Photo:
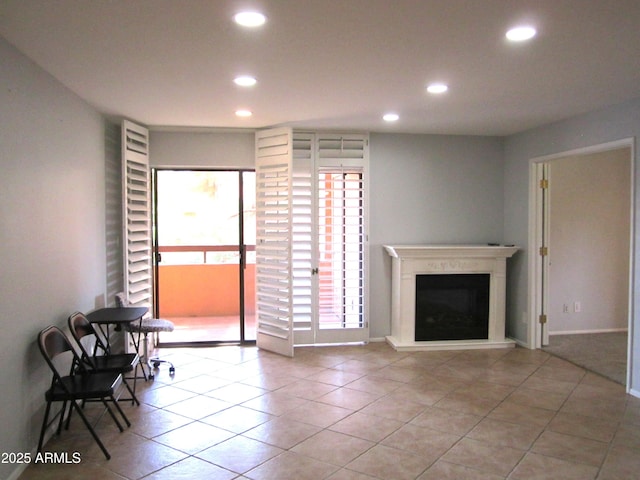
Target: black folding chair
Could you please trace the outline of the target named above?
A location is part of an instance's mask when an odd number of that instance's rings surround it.
[[[68,324],[72,335],[79,347],[81,354],[81,359],[92,371],[118,373],[122,374],[122,379],[123,383],[129,392],[131,396],[130,400],[138,405],[140,404],[135,394],[136,379],[136,375],[135,371],[140,361],[138,354],[134,353],[112,354],[109,348],[82,312],[76,312],[68,318]],[[94,345],[90,355],[82,339],[93,339]],[[133,389],[129,384],[125,375],[133,372],[133,378],[134,384]]]
[[[76,410],[107,459],[112,458],[95,431],[78,402],[93,401],[101,401],[121,432],[124,430],[121,424],[110,407],[108,401],[112,402],[128,426],[132,425],[118,404],[115,394],[122,382],[122,375],[117,373],[104,373],[90,372],[75,351],[66,335],[58,327],[50,326],[40,332],[38,336],[38,346],[53,374],[51,386],[44,395],[47,403],[38,445],[38,452],[42,451],[44,436],[47,429],[55,420],[58,414],[60,417],[57,431],[60,435],[65,415],[67,404],[69,404],[66,429],[68,429],[72,411]],[[62,375],[56,365],[59,355],[70,352],[71,365],[69,375]],[[60,412],[49,421],[52,402],[63,402]]]

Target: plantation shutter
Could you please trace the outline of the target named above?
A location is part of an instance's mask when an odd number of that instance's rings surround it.
[[[256,303],[257,343],[258,347],[291,357],[293,356],[293,317],[291,228],[292,224],[292,166],[293,152],[292,131],[288,128],[282,128],[256,132]]]
[[[148,129],[125,120],[122,124],[122,169],[123,203],[124,287],[126,298],[131,306],[145,306],[151,310],[153,289],[152,282],[152,255],[151,212]]]
[[[315,288],[314,284],[316,260],[316,253],[314,248],[316,231],[314,222],[315,204],[313,185],[314,151],[314,134],[294,132],[293,163],[293,196],[292,200],[293,216],[292,231],[293,279],[293,315],[294,345],[311,344],[315,342],[314,330],[313,326],[315,311],[313,292]]]

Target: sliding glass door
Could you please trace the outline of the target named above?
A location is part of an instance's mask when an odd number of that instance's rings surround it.
[[[251,171],[233,170],[159,170],[154,170],[155,272],[156,315],[172,320],[176,326],[174,332],[161,334],[161,343],[185,344],[255,341],[255,173]]]

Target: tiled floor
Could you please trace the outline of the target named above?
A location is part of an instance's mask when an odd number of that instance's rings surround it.
[[[297,348],[295,359],[288,359],[253,348],[165,349],[178,368],[172,379],[163,365],[154,382],[138,384],[142,406],[124,406],[133,426],[121,434],[105,416],[97,427],[113,458],[107,462],[76,416],[71,429],[48,441],[46,451],[81,453],[80,464],[31,465],[19,479],[226,479],[329,479],[333,480],[474,479],[637,479],[640,468],[640,400],[625,394],[623,387],[541,351],[523,349],[443,352],[399,353],[380,343],[365,346]]]

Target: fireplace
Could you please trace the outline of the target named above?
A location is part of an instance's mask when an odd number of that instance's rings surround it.
[[[518,249],[512,246],[476,245],[399,245],[383,247],[392,258],[392,312],[391,333],[386,340],[397,350],[422,350],[504,348],[515,346],[515,342],[505,337],[506,259],[512,256]]]
[[[415,341],[459,340],[488,339],[489,315],[489,296],[490,274],[430,274],[428,275],[416,275],[415,314]]]

